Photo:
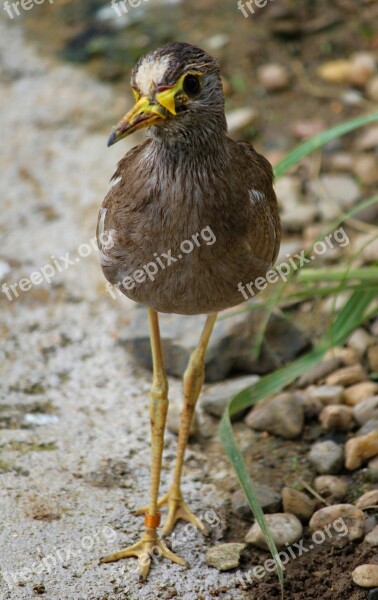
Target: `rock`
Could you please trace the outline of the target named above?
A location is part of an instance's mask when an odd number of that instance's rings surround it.
[[[378,345],[374,345],[374,346],[369,347],[367,353],[369,365],[370,370],[376,373],[378,373]]]
[[[355,503],[356,506],[362,510],[366,509],[373,506],[377,506],[378,508],[378,489],[374,489],[376,490],[371,490],[367,492],[361,496],[359,498]]]
[[[253,375],[240,377],[215,384],[205,386],[202,392],[200,400],[202,408],[208,413],[217,417],[221,417],[230,399],[244,389],[253,385],[259,380],[259,376]]]
[[[328,61],[318,67],[316,71],[319,77],[325,81],[335,84],[344,84],[349,82],[350,62],[347,60],[341,59],[336,60]]]
[[[367,186],[375,184],[378,180],[378,163],[377,159],[374,155],[369,153],[359,155],[355,158],[353,166],[353,170],[355,174],[361,183]]]
[[[378,600],[378,588],[374,588],[376,589],[372,589],[369,591],[367,600]]]
[[[368,462],[367,468],[368,472],[368,476],[369,478],[373,483],[378,482],[378,456]]]
[[[374,338],[367,332],[362,328],[357,328],[351,335],[348,340],[347,345],[354,350],[355,350],[360,357],[363,357],[369,346],[374,345]]]
[[[334,357],[322,361],[316,365],[300,377],[298,381],[298,387],[304,387],[316,383],[320,380],[324,379],[328,375],[333,372],[340,367],[341,363],[340,358]]]
[[[345,448],[345,465],[348,470],[356,470],[365,462],[369,459],[378,455],[378,430],[369,433],[364,436],[359,437],[355,437],[347,441]]]
[[[225,379],[231,372],[263,374],[275,369],[278,363],[287,363],[309,346],[309,339],[286,319],[273,313],[268,322],[260,355],[258,359],[253,358],[251,350],[265,311],[258,309],[241,312],[236,313],[230,309],[227,317],[217,321],[211,337],[206,357],[206,382],[213,382]],[[168,314],[160,314],[162,344],[167,374],[181,378],[187,366],[191,353],[197,345],[204,323],[203,315],[187,316],[184,320],[180,315]],[[144,310],[137,308],[119,340],[133,356],[136,362],[147,368],[152,369],[148,325]],[[226,317],[226,311],[222,314]]]
[[[344,152],[336,152],[327,157],[327,164],[323,166],[330,171],[338,171],[350,173],[353,169],[354,159],[351,153]]]
[[[349,431],[355,427],[355,422],[352,409],[350,407],[339,405],[329,405],[324,407],[320,415],[319,419],[323,428],[327,431],[331,430],[340,431]]]
[[[316,501],[310,498],[304,493],[289,487],[284,487],[282,493],[283,506],[284,512],[292,514],[299,518],[301,521],[306,523],[311,517],[315,509]]]
[[[250,107],[246,107],[242,108],[236,109],[230,112],[227,112],[226,116],[228,127],[228,131],[230,135],[234,134],[239,132],[253,123],[255,123],[257,118],[257,112],[254,108]]]
[[[220,571],[224,571],[236,568],[239,564],[241,554],[245,548],[247,544],[239,543],[225,543],[227,544],[222,544],[209,548],[206,553],[206,561],[209,566],[214,567]]]
[[[302,525],[299,519],[294,515],[287,513],[278,513],[270,515],[266,515],[267,524],[270,529],[273,539],[278,549],[284,548],[285,544],[291,545],[301,539],[303,531]],[[268,549],[268,547],[262,531],[257,521],[249,530],[245,537],[245,541],[258,547],[264,549]]]
[[[359,362],[359,357],[355,350],[347,347],[334,347],[329,350],[325,355],[324,359],[335,357],[339,358],[345,366],[350,366],[355,364]]]
[[[378,419],[378,395],[376,395],[360,402],[353,407],[353,413],[355,419],[359,425],[364,425],[368,421],[372,419]]]
[[[353,249],[359,257],[365,264],[375,262],[378,260],[378,238],[370,233],[364,233],[366,234],[361,234],[354,239],[353,245]]]
[[[374,101],[378,102],[378,76],[374,76],[369,82],[366,88],[366,93],[368,97],[369,98]]]
[[[264,513],[275,513],[280,509],[281,503],[281,495],[277,492],[268,486],[260,484],[254,484],[254,489],[261,507]],[[232,509],[234,513],[243,519],[249,520],[253,519],[253,514],[243,490],[239,489],[233,493],[231,500]]]
[[[356,141],[356,148],[361,151],[372,150],[378,147],[378,125],[372,125],[364,130],[359,136]]]
[[[320,119],[314,120],[306,120],[296,121],[292,127],[292,132],[295,137],[299,139],[305,140],[310,138],[320,133],[326,129],[326,124],[324,120]]]
[[[170,431],[178,436],[179,431],[181,414],[182,410],[182,405],[175,403],[170,402],[169,408],[167,416],[167,426]],[[194,436],[197,432],[199,427],[197,414],[195,413],[191,424],[190,431],[190,436]]]
[[[332,526],[333,539],[342,538],[349,541],[361,539],[364,534],[364,521],[365,517],[362,511],[351,504],[338,504],[322,508],[313,514],[309,524],[310,529],[314,531],[322,529],[328,525]],[[335,527],[338,521],[342,526]]]
[[[301,434],[304,422],[304,410],[299,400],[292,393],[282,393],[268,402],[260,406],[258,405],[252,409],[245,419],[245,423],[253,429],[267,432],[289,439],[296,438]]]
[[[364,436],[369,433],[373,431],[378,430],[378,418],[374,418],[376,419],[371,419],[366,422],[361,428],[357,430],[356,435],[357,436]]]
[[[376,63],[373,54],[366,52],[358,52],[353,55],[350,62],[348,78],[350,83],[358,87],[364,88],[367,84],[371,78],[374,73],[376,67]]]
[[[315,400],[319,400],[323,406],[326,405],[332,405],[341,404],[342,396],[344,388],[341,386],[319,386],[317,387],[311,388],[308,392],[309,397]]]
[[[316,491],[322,496],[326,497],[330,496],[336,500],[342,500],[346,495],[348,491],[348,485],[347,481],[341,478],[330,475],[317,476],[314,482],[314,486]]]
[[[265,90],[269,92],[276,92],[281,91],[287,88],[290,82],[290,75],[286,67],[282,65],[275,63],[272,63],[261,66],[257,71],[257,76],[258,80]]]
[[[343,400],[347,405],[354,406],[367,399],[371,397],[378,392],[378,384],[374,382],[370,381],[365,381],[360,383],[353,385],[345,389],[343,393]]]
[[[318,473],[325,474],[335,474],[339,472],[343,464],[343,449],[333,441],[329,440],[328,441],[318,442],[313,445],[309,454],[309,459],[312,464]]]
[[[318,189],[317,182],[312,182],[309,186],[309,188],[319,200],[321,203],[324,198],[324,194],[330,198],[342,209],[348,209],[353,206],[360,196],[360,190],[358,185],[352,176],[347,174],[328,174],[320,176],[320,182],[321,190]]]
[[[301,183],[298,178],[291,176],[284,176],[277,181],[275,185],[277,196],[281,211],[281,217],[283,228],[287,231],[301,231],[308,223],[313,221],[318,212],[317,206],[306,204],[302,201],[301,187]]]
[[[378,545],[378,524],[374,529],[367,534],[364,540],[364,542],[372,546],[377,547]]]
[[[378,564],[364,564],[356,567],[352,573],[352,578],[354,583],[359,586],[367,588],[374,587],[378,586]]]
[[[358,383],[367,379],[367,375],[365,370],[359,363],[354,365],[350,366],[339,369],[328,376],[326,380],[326,385],[341,385],[345,386],[352,385]]]

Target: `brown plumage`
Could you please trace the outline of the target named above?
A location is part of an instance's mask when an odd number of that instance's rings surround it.
[[[203,531],[203,526],[183,500],[180,484],[185,452],[194,411],[203,384],[205,354],[218,311],[243,302],[239,284],[247,284],[266,274],[277,257],[281,233],[271,165],[247,143],[233,141],[228,138],[224,109],[224,100],[218,64],[206,52],[188,44],[177,43],[168,45],[140,59],[133,72],[131,81],[137,103],[118,124],[109,138],[109,145],[140,128],[149,126],[149,140],[129,151],[120,162],[100,211],[97,230],[102,269],[106,278],[130,298],[147,305],[148,310],[153,366],[153,381],[150,404],[151,440],[151,485],[149,505],[138,511],[145,514],[145,532],[140,541],[103,559],[106,563],[130,556],[140,557],[140,579],[146,579],[151,563],[151,557],[159,554],[185,567],[187,563],[167,547],[157,532],[160,521],[160,508],[167,505],[169,511],[161,533],[169,535],[178,519],[185,519]],[[184,395],[173,480],[168,492],[158,501],[165,424],[168,406],[168,392],[157,311],[184,314],[208,313],[198,346],[193,352],[183,379]]]
[[[243,297],[238,289],[238,282],[248,283],[265,274],[273,264],[278,252],[281,232],[271,166],[249,143],[231,141],[226,134],[219,69],[214,60],[198,49],[182,44],[174,44],[156,52],[153,59],[174,56],[174,66],[167,66],[167,77],[155,85],[170,84],[189,68],[180,53],[193,52],[200,65],[210,77],[209,88],[202,102],[205,107],[209,98],[218,101],[218,121],[212,114],[210,123],[205,109],[199,121],[198,115],[188,121],[188,110],[171,117],[160,126],[153,126],[151,139],[129,151],[119,164],[110,189],[103,203],[99,219],[99,230],[111,233],[114,246],[107,249],[100,244],[101,264],[105,277],[131,299],[149,306],[157,311],[184,314],[193,314],[214,312],[243,302]],[[185,254],[180,251],[180,244],[208,227],[217,240],[208,244],[200,237],[192,252]],[[158,265],[158,273],[134,285],[128,278],[123,286],[122,281],[152,261]],[[170,250],[173,258],[182,257],[163,269],[155,259]],[[136,84],[141,61],[135,66],[132,82]],[[177,126],[177,120],[183,116],[183,125]]]

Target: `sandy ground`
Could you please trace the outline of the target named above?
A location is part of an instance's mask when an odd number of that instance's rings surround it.
[[[143,525],[131,512],[135,505],[148,500],[149,430],[147,399],[151,374],[136,367],[116,340],[120,325],[132,317],[132,308],[125,299],[112,300],[105,290],[105,283],[90,241],[94,234],[98,210],[118,158],[127,150],[126,142],[106,150],[109,112],[118,118],[127,105],[127,99],[113,98],[111,89],[93,80],[81,70],[49,62],[25,44],[19,24],[0,22],[0,43],[2,88],[0,116],[3,146],[1,165],[5,168],[0,226],[1,234],[0,269],[9,285],[40,271],[50,276],[50,282],[34,275],[35,284],[25,283],[1,295],[1,368],[0,440],[1,567],[0,594],[2,599],[29,599],[41,594],[48,600],[165,599],[177,597],[187,600],[245,597],[234,585],[235,574],[221,574],[205,565],[204,554],[208,544],[199,533],[181,540],[178,532],[176,549],[193,567],[187,571],[166,561],[154,567],[146,584],[138,585],[134,559],[110,565],[98,565],[99,556],[138,540]],[[199,513],[223,504],[205,471],[206,459],[198,443],[190,447],[182,488],[192,508]],[[175,456],[176,438],[168,431],[161,490],[166,491]],[[174,395],[179,387],[173,381]]]

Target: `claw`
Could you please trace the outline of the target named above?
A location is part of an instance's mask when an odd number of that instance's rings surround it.
[[[187,568],[189,568],[189,564],[185,560],[174,553],[169,549],[163,540],[158,537],[155,530],[147,529],[146,532],[139,542],[129,547],[109,555],[100,559],[101,563],[115,562],[121,559],[133,556],[139,558],[139,581],[145,581],[149,572],[152,558],[159,558],[163,557],[168,559],[175,563]]]

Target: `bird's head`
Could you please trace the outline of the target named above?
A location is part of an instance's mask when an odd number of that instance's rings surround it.
[[[219,68],[216,60],[200,48],[184,43],[171,43],[141,58],[133,69],[131,83],[136,101],[135,106],[117,123],[109,138],[108,147],[137,130],[146,127],[153,127],[153,133],[155,137],[182,139],[184,141],[190,139],[193,131],[198,135],[202,132],[226,132],[226,123],[224,113],[224,98]]]

